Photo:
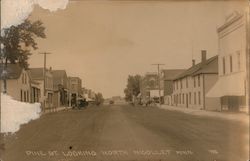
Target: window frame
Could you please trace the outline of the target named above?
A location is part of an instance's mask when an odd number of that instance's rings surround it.
[[[222,69],[223,71],[222,72],[224,76],[226,73],[226,61],[224,56],[222,59]]]
[[[231,54],[229,57],[229,63],[230,67],[229,65],[230,69],[230,73],[234,72],[233,71],[233,56]]]
[[[194,105],[196,105],[196,92],[194,92]]]
[[[189,93],[189,104],[191,104],[192,97],[192,93],[190,91]]]
[[[237,51],[237,59],[238,67],[238,71],[241,71],[241,52],[239,51]]]
[[[202,92],[198,91],[198,104],[201,105],[201,93]]]

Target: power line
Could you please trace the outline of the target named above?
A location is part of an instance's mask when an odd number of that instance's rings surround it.
[[[46,91],[46,63],[47,57],[45,57],[49,54],[52,54],[48,52],[42,52],[44,53],[40,53],[38,54],[43,54],[44,56],[44,63],[43,72],[44,86],[43,84],[44,92],[43,90],[44,94],[43,92],[44,96],[44,111],[45,109],[45,105]]]

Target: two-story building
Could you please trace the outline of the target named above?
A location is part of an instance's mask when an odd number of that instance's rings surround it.
[[[19,64],[7,64],[7,66],[4,73],[6,73],[4,76],[6,80],[6,93],[12,97],[14,99],[18,101],[25,102],[31,102],[31,94],[30,85],[31,81],[28,73],[25,69],[19,66]],[[0,73],[3,74],[3,66],[1,63],[0,68]],[[3,79],[2,75],[1,78]],[[4,82],[3,80],[2,82]]]
[[[220,100],[218,97],[210,98],[206,97],[207,92],[211,89],[218,79],[218,56],[215,56],[208,59],[206,59],[206,52],[204,49],[201,54],[201,62],[197,64],[193,61],[193,66],[188,69],[179,75],[174,79],[174,85],[172,97],[172,101],[175,106],[190,108],[209,110],[220,110]]]
[[[31,79],[31,80],[35,81],[39,83],[39,87],[41,90],[41,99],[43,110],[44,111],[51,111],[55,110],[55,106],[53,104],[53,79],[52,70],[50,69],[46,69],[45,72],[45,77],[44,74],[44,68],[30,68],[29,71]]]
[[[217,29],[218,34],[219,48],[219,79],[207,95],[207,97],[219,97],[221,100],[221,110],[239,111],[243,111],[247,112],[248,110],[247,106],[248,102],[247,95],[249,95],[249,91],[247,89],[249,86],[249,81],[247,84],[247,58],[247,54],[249,54],[249,50],[247,48],[247,18],[246,13],[240,13],[235,11],[230,15],[227,18],[224,24]]]
[[[173,105],[172,99],[172,95],[174,86],[174,80],[173,82],[174,78],[175,78],[180,74],[186,70],[184,69],[165,69],[161,70],[161,81],[163,85],[164,103],[164,104],[169,105]]]
[[[52,70],[53,80],[53,86],[54,90],[53,101],[55,107],[66,106],[70,105],[69,104],[68,95],[68,80],[67,75],[65,70]]]
[[[30,96],[31,94],[30,98],[30,102],[32,103],[36,102],[40,102],[41,104],[41,87],[39,82],[31,79],[30,73],[28,69],[28,73],[30,78]]]
[[[70,106],[72,106],[76,105],[77,101],[77,100],[80,96],[82,88],[82,80],[78,77],[68,77],[68,83],[69,95],[68,99],[69,97],[69,102]]]

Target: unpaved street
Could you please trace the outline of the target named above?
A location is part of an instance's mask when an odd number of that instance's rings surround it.
[[[90,107],[83,110],[76,110],[64,111],[44,115],[39,119],[22,126],[20,131],[14,135],[5,137],[5,149],[2,156],[4,161],[89,161],[93,160],[106,161],[131,161],[215,161],[246,161],[248,157],[247,154],[247,142],[248,126],[239,122],[212,118],[203,116],[195,116],[173,111],[164,110],[154,107],[147,107],[123,105],[113,105],[111,106]]]

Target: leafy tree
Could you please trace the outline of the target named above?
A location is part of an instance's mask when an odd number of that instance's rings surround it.
[[[126,88],[124,89],[125,97],[126,101],[132,101],[133,96],[137,97],[139,95],[140,91],[140,86],[142,78],[140,75],[137,75],[133,76],[129,75],[128,77],[127,84]]]
[[[1,57],[5,62],[5,66],[7,66],[7,63],[19,63],[21,67],[28,68],[28,59],[31,54],[30,49],[36,50],[38,48],[35,39],[36,38],[40,37],[41,38],[46,38],[45,31],[45,27],[44,27],[42,22],[40,21],[31,22],[30,20],[25,20],[24,22],[19,25],[15,26],[11,26],[10,28],[3,29],[1,32],[0,40],[2,51],[2,57]]]

